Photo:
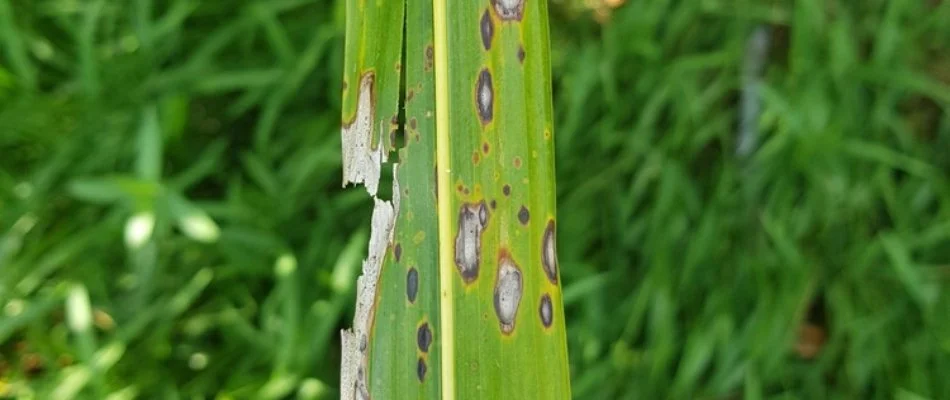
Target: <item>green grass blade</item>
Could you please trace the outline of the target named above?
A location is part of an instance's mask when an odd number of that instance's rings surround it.
[[[14,72],[19,75],[19,80],[26,89],[34,89],[37,83],[37,74],[36,69],[29,57],[25,42],[16,25],[11,5],[9,0],[0,0],[0,42],[3,46],[3,53],[9,59],[10,65]]]
[[[443,372],[443,399],[516,398],[570,399],[569,377],[564,321],[555,246],[555,189],[551,89],[546,2],[503,1],[467,3],[435,0],[438,154],[440,190],[439,197],[444,344],[445,364],[455,364]]]
[[[395,2],[364,3],[348,1],[343,136],[344,182],[363,183],[375,199],[383,166],[399,144],[391,202],[375,200],[368,259],[363,263],[353,331],[343,334],[342,398],[422,399],[541,398],[570,398],[566,337],[555,245],[555,196],[551,85],[546,4],[517,2],[458,5],[441,2]],[[392,45],[405,39],[404,57],[392,54]],[[399,99],[404,101],[404,117],[397,114]],[[405,25],[391,17],[405,12]]]
[[[361,399],[370,397],[370,388],[408,394],[412,384],[408,371],[417,357],[405,354],[411,347],[407,332],[414,329],[417,322],[404,315],[396,315],[407,302],[405,294],[401,299],[393,298],[392,292],[407,278],[396,279],[380,276],[395,274],[398,267],[393,244],[393,230],[397,213],[405,218],[412,212],[400,210],[398,186],[393,189],[394,198],[392,202],[376,199],[382,164],[388,160],[398,126],[402,41],[405,3],[397,0],[366,1],[347,0],[346,8],[345,74],[343,84],[343,127],[342,131],[344,183],[362,183],[375,200],[368,257],[363,263],[361,275],[357,284],[357,302],[353,330],[344,332],[342,338],[341,399]],[[393,367],[396,357],[403,358],[404,364]],[[374,398],[386,398],[391,396],[375,394]],[[385,315],[385,323],[376,324]]]

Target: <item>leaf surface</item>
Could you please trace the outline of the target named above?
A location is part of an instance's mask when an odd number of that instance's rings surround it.
[[[344,333],[343,398],[405,399],[551,399],[570,398],[566,336],[557,261],[553,131],[546,3],[522,1],[476,2],[414,2],[349,0],[347,4],[346,88],[344,95],[344,181],[363,183],[375,197],[382,164],[392,159],[390,151],[398,146],[391,203],[376,199],[369,253],[360,282],[353,333]],[[387,46],[405,39],[402,59]],[[405,106],[402,118],[397,115],[400,99]],[[404,25],[393,18],[405,12]]]

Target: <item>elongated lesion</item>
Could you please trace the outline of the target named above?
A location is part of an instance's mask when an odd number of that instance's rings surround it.
[[[515,262],[507,251],[502,250],[498,262],[498,268],[493,297],[494,307],[502,333],[507,334],[511,334],[515,328],[515,321],[522,297],[523,287],[523,281],[521,269]]]
[[[463,205],[458,215],[458,230],[455,241],[455,263],[459,273],[465,283],[473,283],[478,277],[481,264],[482,241],[481,237],[489,218],[489,212],[484,201],[477,203]]]
[[[368,379],[369,347],[368,343],[371,335],[375,316],[379,279],[387,249],[392,242],[396,216],[399,206],[398,191],[394,191],[395,196],[392,202],[375,199],[368,256],[362,265],[362,274],[357,281],[357,301],[353,329],[342,331],[341,396],[341,400],[370,399]]]
[[[487,124],[492,121],[494,113],[494,91],[491,72],[486,67],[480,71],[477,81],[476,88],[476,105],[479,118],[482,124]]]
[[[371,72],[367,72],[362,75],[359,88],[356,113],[351,121],[344,123],[342,129],[343,175],[343,184],[351,183],[356,184],[363,183],[369,194],[375,196],[377,192],[382,162],[386,161],[387,156],[381,146],[374,146],[372,142],[375,116],[375,100],[374,91],[375,75]]]
[[[552,284],[557,285],[558,281],[558,265],[556,247],[556,240],[555,223],[553,219],[550,219],[547,224],[542,239],[542,260],[543,268],[547,277]]]
[[[399,191],[398,182],[394,177],[392,202],[376,198],[382,164],[387,158],[382,146],[373,146],[371,142],[375,115],[374,77],[373,73],[364,73],[361,79],[356,112],[352,120],[343,124],[342,134],[344,183],[362,183],[374,200],[374,208],[371,221],[372,226],[368,254],[362,265],[362,274],[357,281],[357,300],[353,328],[342,332],[341,400],[370,399],[369,378],[369,346],[377,303],[377,292],[383,263],[388,250],[393,244],[394,229],[399,207]]]

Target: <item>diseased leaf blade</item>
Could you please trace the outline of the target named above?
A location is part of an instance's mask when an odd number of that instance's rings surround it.
[[[440,398],[439,301],[438,296],[439,274],[437,261],[438,243],[435,182],[434,88],[431,56],[432,18],[431,4],[426,2],[408,2],[406,8],[406,31],[405,84],[403,142],[395,169],[399,202],[393,240],[380,276],[381,285],[378,290],[377,311],[370,348],[370,388],[373,399],[436,399]]]
[[[344,79],[342,137],[344,183],[362,183],[375,199],[368,255],[362,266],[362,274],[357,281],[357,301],[353,328],[342,333],[341,399],[361,399],[371,397],[370,389],[409,393],[409,375],[389,374],[391,370],[404,370],[405,366],[394,368],[385,364],[405,353],[404,332],[412,322],[405,316],[395,316],[390,312],[398,305],[379,292],[391,290],[398,283],[390,278],[380,279],[384,272],[390,274],[395,269],[392,244],[396,216],[411,214],[400,208],[398,186],[394,182],[393,201],[384,201],[376,198],[383,163],[387,161],[394,146],[398,123],[401,57],[405,3],[397,0],[346,0],[345,75]],[[394,319],[385,325],[382,334],[375,334],[377,313]],[[383,310],[379,310],[382,297],[387,298]],[[372,398],[388,398],[384,393]]]
[[[343,398],[405,399],[570,398],[570,387],[563,311],[556,257],[554,162],[546,3],[513,0],[497,3],[408,2],[348,0],[347,7],[346,85],[344,91],[344,182],[364,183],[375,197],[381,168],[399,144],[392,203],[376,200],[368,260],[364,262],[353,333],[344,335]],[[397,118],[400,84],[403,92],[404,118]],[[391,44],[406,44],[401,63]]]
[[[479,2],[456,2],[437,0],[436,36],[445,35],[444,48],[437,45],[437,73],[445,71],[438,84],[439,152],[447,152],[448,168],[440,171],[440,209],[442,228],[442,275],[451,275],[450,301],[443,304],[444,329],[453,335],[452,355],[445,351],[445,362],[455,366],[444,379],[452,381],[442,398],[480,399],[485,398],[526,398],[549,399],[570,398],[569,376],[564,319],[556,257],[555,188],[551,92],[546,1],[502,0]]]

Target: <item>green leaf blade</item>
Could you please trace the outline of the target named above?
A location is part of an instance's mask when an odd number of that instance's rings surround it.
[[[557,263],[553,133],[546,3],[523,2],[471,4],[406,2],[404,27],[356,0],[348,1],[347,34],[361,36],[347,39],[347,74],[344,97],[344,182],[364,183],[375,198],[381,169],[399,143],[398,163],[394,165],[393,202],[376,201],[370,250],[360,281],[354,333],[344,337],[343,398],[470,399],[493,398],[571,398],[563,306]],[[378,52],[385,43],[402,42],[404,31],[405,47],[402,63]],[[399,119],[392,107],[402,84],[405,117]],[[387,0],[372,5],[395,12],[396,6]],[[404,83],[394,72],[405,66]],[[389,35],[386,39],[365,35]]]
[[[442,307],[450,307],[452,326],[443,328],[452,333],[453,349],[451,371],[442,378],[453,382],[442,398],[478,399],[483,398],[570,398],[569,376],[564,319],[555,248],[556,227],[553,136],[546,10],[546,2],[501,1],[474,3],[445,2],[443,18],[447,40],[436,68],[445,68],[444,102],[439,101],[437,113],[447,119],[438,136],[449,152],[449,169],[441,171],[446,205],[442,206],[442,250],[453,254],[449,263],[443,254],[441,273],[450,276],[452,301]],[[464,249],[466,240],[478,247],[477,262],[470,266],[478,271],[465,274]],[[466,210],[486,211],[487,218],[476,223],[478,234],[469,234]]]
[[[394,198],[398,196],[398,206],[392,242],[380,275],[381,286],[378,291],[377,310],[370,348],[370,391],[372,399],[439,399],[441,391],[439,372],[441,368],[439,342],[441,338],[439,304],[439,275],[438,264],[439,244],[435,181],[434,177],[436,143],[433,114],[434,102],[434,80],[432,63],[425,54],[431,55],[432,37],[432,12],[430,2],[408,2],[406,8],[406,28],[405,89],[405,120],[402,127],[404,139],[395,168]]]

